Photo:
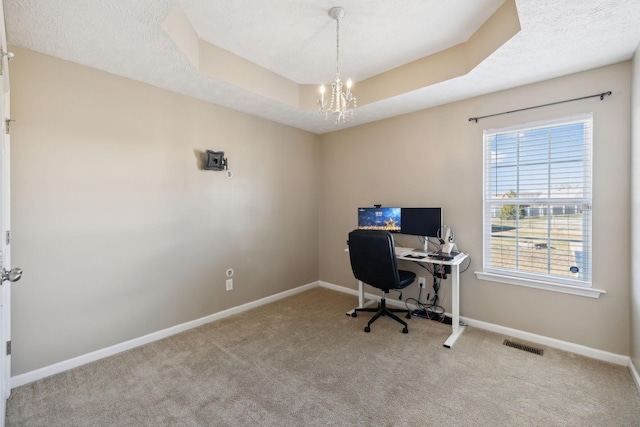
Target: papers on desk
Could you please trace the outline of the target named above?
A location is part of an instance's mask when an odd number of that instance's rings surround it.
[[[414,249],[412,248],[410,248],[395,246],[395,253],[397,257],[400,257],[408,255],[412,253]]]

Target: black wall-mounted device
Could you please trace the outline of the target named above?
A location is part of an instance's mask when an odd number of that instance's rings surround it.
[[[204,162],[204,170],[222,171],[228,169],[228,163],[227,158],[224,157],[224,151],[217,152],[209,150],[206,150]]]

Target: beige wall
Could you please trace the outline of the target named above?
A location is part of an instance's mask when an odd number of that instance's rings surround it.
[[[12,126],[12,184],[13,264],[24,269],[23,279],[13,289],[13,375],[21,374],[318,280],[318,228],[319,136],[211,105],[120,77],[14,47],[16,57],[11,63],[11,116],[19,122]],[[198,170],[198,153],[208,149],[226,152],[234,178],[227,179],[224,173]],[[235,268],[234,291],[225,292],[225,270]]]
[[[375,204],[406,206],[443,206],[445,223],[454,226],[459,247],[473,256],[470,268],[462,275],[461,315],[620,354],[630,354],[630,240],[631,62],[626,62],[558,79],[496,93],[326,135],[317,136],[174,94],[164,90],[14,47],[16,58],[11,62],[12,114],[12,168],[13,264],[26,270],[22,281],[13,288],[13,376],[318,280],[356,288],[345,251],[347,233],[356,226],[356,207]],[[608,291],[599,300],[476,280],[474,272],[482,266],[482,130],[582,112],[594,112],[594,286]],[[470,123],[467,118],[601,92],[612,89],[614,96],[559,105]],[[198,153],[207,149],[226,151],[234,177],[228,180],[222,173],[198,170]],[[225,271],[229,266],[236,270],[234,291],[224,292]],[[634,116],[638,124],[638,65],[632,70],[635,85]],[[638,280],[634,281],[634,332],[638,332]],[[446,308],[450,309],[449,282],[441,290]],[[399,236],[400,245],[416,246],[415,238]],[[638,367],[639,342],[633,341],[634,359]],[[404,296],[418,296],[414,286]]]
[[[631,208],[632,240],[631,257],[632,263],[631,318],[631,358],[636,370],[640,369],[640,44],[634,54],[632,73],[632,106],[631,110],[632,116],[632,189],[631,196],[632,204]]]
[[[321,137],[320,250],[320,280],[357,289],[344,249],[348,232],[357,226],[356,207],[376,204],[404,206],[442,206],[445,223],[454,227],[459,248],[471,254],[471,266],[461,277],[461,314],[467,317],[624,355],[630,354],[630,256],[630,201],[630,61],[540,83],[475,98],[325,135]],[[593,199],[594,287],[606,290],[606,294],[596,299],[477,280],[473,272],[482,269],[482,130],[579,113],[594,112],[594,194]],[[469,122],[468,118],[599,93],[610,90],[614,93],[603,101],[596,98],[482,120],[478,123]],[[450,281],[441,290],[446,309],[450,310]],[[417,237],[399,236],[402,246],[418,246]],[[404,296],[417,296],[417,291],[414,285]]]

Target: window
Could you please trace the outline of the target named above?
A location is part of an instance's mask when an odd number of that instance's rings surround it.
[[[484,273],[526,283],[539,283],[548,289],[554,286],[591,287],[591,235],[592,115],[586,114],[547,122],[529,124],[503,129],[485,130],[484,135]]]

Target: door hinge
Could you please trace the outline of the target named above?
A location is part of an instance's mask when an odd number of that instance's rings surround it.
[[[10,245],[11,241],[11,232],[12,231],[8,230],[6,232],[6,237],[5,239],[6,245]]]
[[[7,341],[6,344],[6,355],[11,355],[11,341]]]
[[[11,132],[11,122],[15,122],[17,121],[9,118],[8,118],[6,119],[5,120],[5,132],[6,134],[10,134]]]

